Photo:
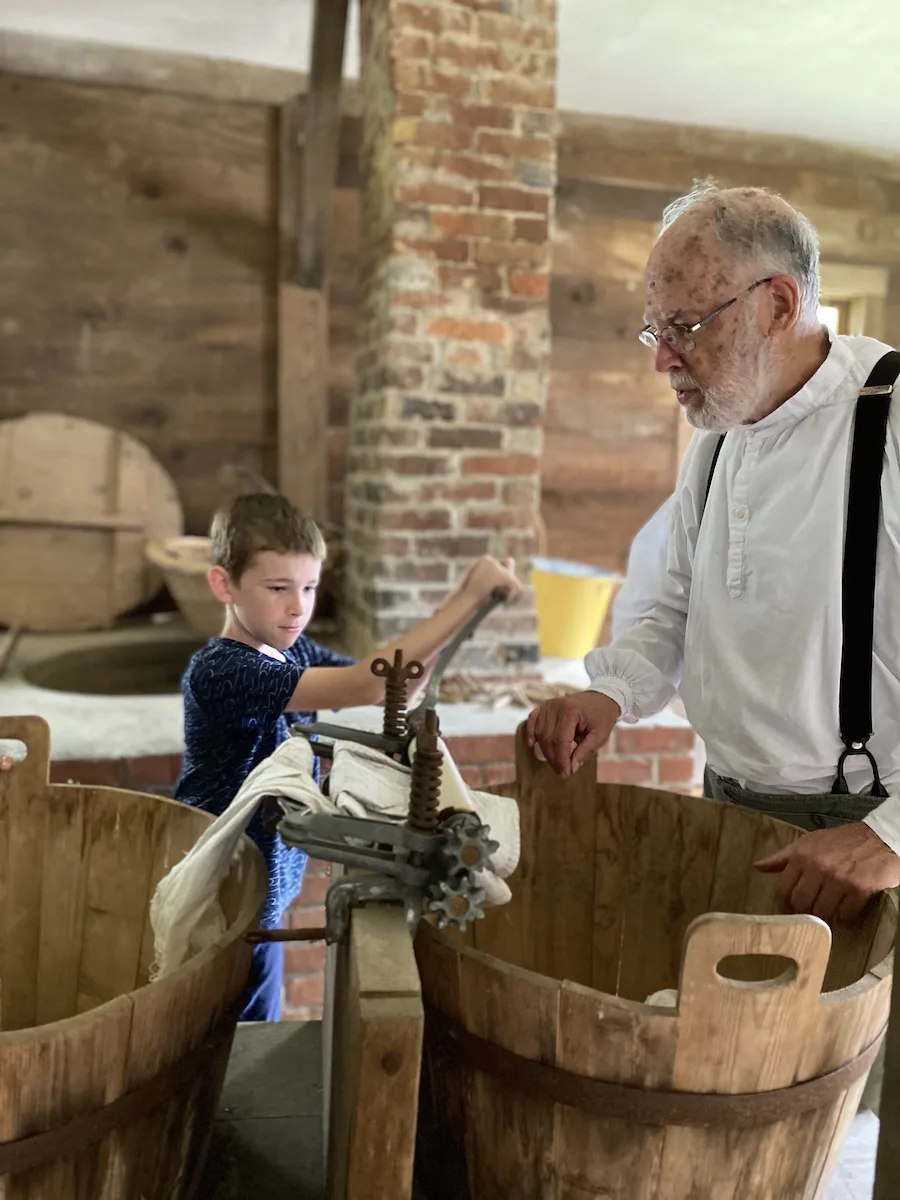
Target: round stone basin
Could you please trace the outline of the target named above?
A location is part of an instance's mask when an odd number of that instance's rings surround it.
[[[22,670],[22,677],[33,686],[55,691],[89,695],[142,696],[176,694],[180,692],[180,681],[191,655],[205,643],[206,639],[183,637],[161,638],[87,646],[69,650],[31,662]]]

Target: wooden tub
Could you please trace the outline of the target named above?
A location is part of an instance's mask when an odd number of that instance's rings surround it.
[[[10,1200],[182,1200],[194,1194],[233,1036],[239,999],[249,971],[251,950],[243,935],[258,919],[266,887],[265,863],[249,841],[220,893],[229,928],[218,944],[160,983],[147,984],[154,948],[147,907],[158,880],[186,852],[213,818],[174,801],[112,788],[48,784],[49,730],[39,717],[0,718],[0,737],[24,741],[28,757],[0,779],[0,1197]]]
[[[416,944],[426,1019],[417,1169],[429,1200],[814,1200],[822,1192],[858,1103],[888,1015],[896,902],[880,896],[853,927],[831,930],[812,916],[779,916],[774,878],[754,871],[752,863],[801,835],[795,828],[731,806],[634,787],[596,783],[593,763],[565,782],[524,748],[520,730],[516,783],[492,789],[518,798],[522,819],[522,860],[510,882],[514,901],[471,926],[465,940],[421,925]],[[649,994],[678,987],[678,1008],[646,1005]]]

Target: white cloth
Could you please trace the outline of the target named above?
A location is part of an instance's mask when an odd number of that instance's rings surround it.
[[[711,768],[757,792],[829,792],[840,752],[838,704],[842,636],[841,584],[850,444],[856,398],[872,367],[889,348],[871,338],[835,337],[825,363],[799,392],[761,422],[728,432],[718,462],[698,544],[699,521],[716,434],[693,436],[676,486],[664,584],[654,609],[611,646],[592,651],[584,661],[593,687],[614,699],[631,722],[661,710],[678,686],[690,722],[704,742]],[[866,823],[900,854],[900,625],[895,612],[900,589],[900,402],[895,388],[887,437],[878,546],[874,647],[873,701],[874,733],[869,745],[892,797],[871,812]],[[846,777],[852,791],[867,789],[872,776],[860,759],[850,758]]]
[[[313,804],[322,796],[312,775],[313,755],[309,742],[303,737],[290,737],[250,773],[229,806],[204,832],[185,857],[169,871],[158,884],[150,903],[150,921],[153,929],[155,960],[150,978],[163,979],[190,958],[215,944],[226,933],[227,923],[218,898],[219,889],[236,858],[239,862],[250,856],[250,849],[241,839],[260,802],[270,795],[285,796],[300,803]]]
[[[227,923],[218,898],[219,890],[234,861],[250,851],[240,840],[261,801],[269,796],[287,797],[314,812],[351,815],[367,818],[404,820],[409,810],[409,771],[380,753],[350,742],[336,742],[330,787],[337,793],[334,798],[324,796],[313,778],[313,752],[306,737],[290,737],[252,771],[224,813],[215,820],[181,862],[175,865],[159,883],[150,904],[150,920],[154,935],[155,963],[150,977],[160,980],[179,968],[185,961],[215,944],[226,932]],[[491,870],[479,873],[478,884],[486,889],[485,904],[503,905],[512,897],[505,880],[518,864],[520,845],[518,807],[513,799],[468,790],[442,741],[444,760],[441,805],[472,808],[491,829],[491,837],[501,845],[490,861]],[[443,787],[443,780],[456,774],[458,786]]]
[[[657,602],[661,592],[666,573],[668,540],[673,510],[673,497],[669,497],[635,536],[630,548],[625,581],[613,602],[612,637],[615,642],[635,624],[650,613]]]
[[[330,776],[331,800],[339,811],[355,816],[405,820],[408,813],[411,769],[395,762],[377,751],[351,742],[339,742],[335,744],[334,760]],[[485,903],[492,906],[507,903],[512,895],[504,880],[517,868],[520,852],[520,832],[518,806],[512,798],[470,790],[463,780],[443,740],[437,741],[444,757],[439,800],[440,808],[472,809],[490,830],[490,837],[500,845],[490,860],[491,870],[476,874],[477,884],[485,889]]]

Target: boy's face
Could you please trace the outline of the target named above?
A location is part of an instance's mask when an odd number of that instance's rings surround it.
[[[290,647],[305,628],[313,615],[322,562],[310,554],[287,554],[261,550],[253,559],[238,582],[233,581],[222,568],[213,567],[210,572],[210,584],[217,597],[230,607],[241,626],[254,640],[282,651]]]

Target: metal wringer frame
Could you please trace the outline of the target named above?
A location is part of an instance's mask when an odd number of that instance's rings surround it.
[[[403,662],[402,651],[396,650],[393,664],[381,658],[372,663],[372,673],[385,679],[384,727],[380,734],[320,722],[294,726],[293,735],[308,737],[317,757],[332,758],[334,739],[349,741],[381,751],[389,758],[411,768],[409,810],[405,822],[316,813],[303,804],[280,797],[267,801],[272,823],[286,845],[302,849],[313,857],[343,865],[360,873],[344,874],[330,886],[326,899],[326,941],[340,943],[348,933],[350,909],[368,902],[395,902],[404,906],[411,934],[424,914],[435,914],[440,928],[452,924],[464,931],[470,922],[483,916],[484,890],[477,885],[476,876],[499,846],[475,812],[439,807],[443,756],[438,745],[439,721],[434,707],[444,672],[458,647],[496,606],[508,598],[505,590],[499,589],[447,646],[428,684],[423,700],[413,711],[406,713],[408,682],[422,677],[424,669],[420,661]],[[252,941],[321,940],[322,930],[259,931],[249,936]]]

